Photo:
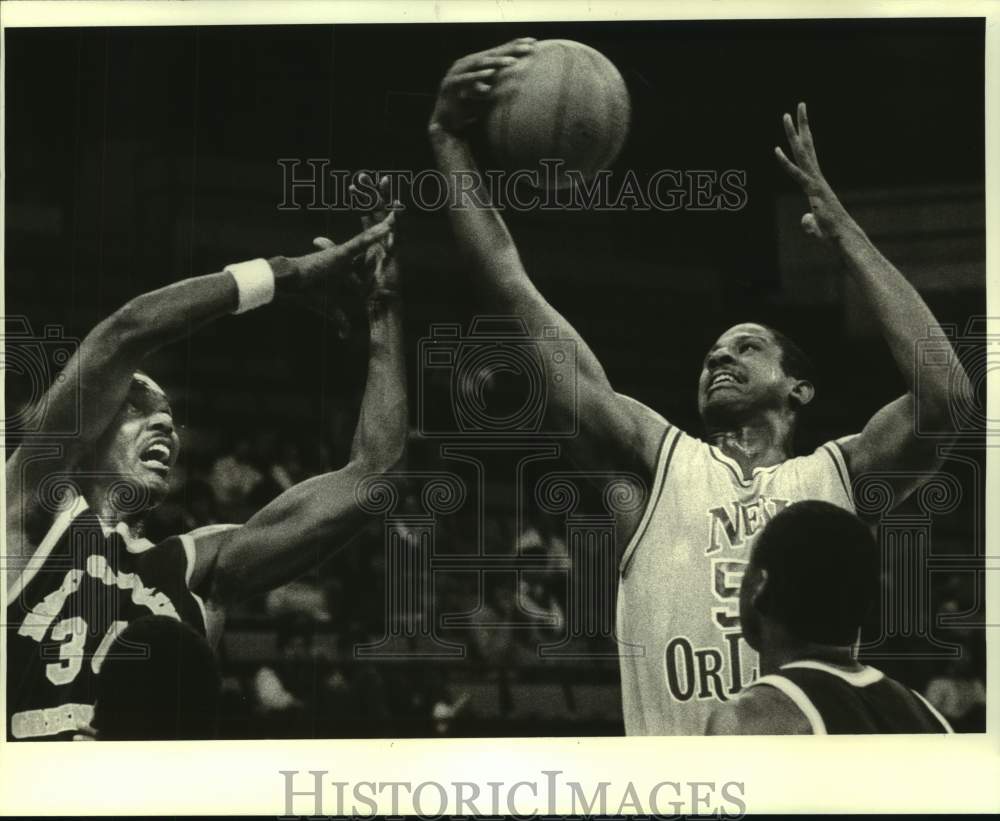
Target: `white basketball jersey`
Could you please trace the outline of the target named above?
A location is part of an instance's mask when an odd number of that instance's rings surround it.
[[[617,623],[625,724],[628,735],[702,735],[710,711],[715,702],[728,700],[757,677],[757,654],[742,640],[737,595],[754,538],[770,518],[791,503],[811,499],[827,501],[854,512],[845,460],[837,441],[825,444],[810,455],[793,458],[775,466],[754,469],[752,478],[744,478],[739,465],[716,448],[667,424],[647,508],[621,560]]]

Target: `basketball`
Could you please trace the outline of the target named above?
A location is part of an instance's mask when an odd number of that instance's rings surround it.
[[[570,182],[565,171],[576,171],[586,180],[616,160],[627,136],[631,109],[627,87],[620,73],[610,60],[592,47],[570,40],[548,40],[537,43],[535,53],[497,75],[496,99],[485,124],[485,138],[491,160],[505,170],[538,169],[542,159],[560,160],[564,163],[555,182],[558,188]]]

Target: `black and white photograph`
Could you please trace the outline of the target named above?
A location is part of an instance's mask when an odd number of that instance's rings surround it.
[[[4,25],[3,225],[5,517],[3,651],[6,759],[46,742],[96,755],[115,742],[227,742],[433,740],[576,739],[723,737],[876,736],[986,737],[988,585],[997,562],[987,543],[987,457],[1000,429],[987,411],[988,375],[997,369],[1000,320],[987,309],[987,18],[907,15],[784,19],[502,19],[492,22],[253,22]],[[630,812],[744,814],[753,801],[722,776],[700,797],[683,786],[629,799]],[[311,811],[312,776],[274,776],[274,810]],[[470,814],[497,814],[497,800],[457,793]],[[596,812],[589,785],[574,786],[572,812]],[[365,812],[332,791],[325,812]],[[622,787],[612,787],[600,811],[622,811]],[[500,812],[531,805],[526,797],[502,793]]]

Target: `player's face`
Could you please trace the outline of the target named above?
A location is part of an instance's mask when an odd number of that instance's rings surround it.
[[[796,382],[785,373],[782,364],[782,351],[768,329],[754,323],[744,323],[732,327],[720,336],[710,349],[704,360],[698,388],[699,410],[703,418],[709,416],[735,418],[769,407],[787,407],[789,391]]]
[[[168,478],[171,467],[175,464],[179,450],[179,439],[175,430],[170,406],[164,391],[145,375],[137,373],[133,378],[126,400],[108,431],[109,440],[105,448],[102,468],[125,478],[147,495],[151,507],[161,502],[168,492]]]

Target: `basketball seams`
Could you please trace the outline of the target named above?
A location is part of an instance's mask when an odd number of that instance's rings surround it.
[[[562,147],[564,135],[567,125],[565,116],[567,105],[567,80],[572,77],[576,59],[575,50],[560,43],[560,48],[568,58],[562,62],[562,72],[559,83],[559,90],[557,96],[554,127],[552,131],[553,135],[553,145],[547,158],[558,158],[562,156]]]
[[[617,97],[612,87],[614,75],[608,74],[604,69],[604,63],[606,59],[601,53],[595,50],[586,51],[594,68],[594,76],[598,78],[602,88],[601,98],[603,103],[602,122],[613,124],[616,120]],[[609,165],[617,155],[616,140],[617,131],[614,127],[602,129],[602,135],[606,140],[606,145],[602,146],[602,151],[594,167],[587,170],[592,174],[598,172]]]
[[[626,138],[630,108],[627,104],[623,105],[623,100],[627,101],[627,88],[616,66],[604,55],[596,49],[585,47],[585,51],[589,56],[594,70],[593,74],[601,84],[602,92],[601,96],[604,107],[602,121],[612,127],[602,128],[602,135],[606,137],[607,143],[595,167],[591,169],[592,173],[608,167],[618,156]],[[618,129],[614,127],[624,117],[626,121],[624,129]]]
[[[537,169],[542,159],[559,161],[564,166],[555,183],[556,188],[566,185],[566,170],[579,171],[584,179],[590,179],[616,159],[627,136],[630,108],[628,90],[620,73],[613,63],[593,47],[570,40],[549,40],[541,42],[535,54],[503,73],[503,78],[497,85],[498,93],[486,123],[485,137],[492,156],[507,173]]]

